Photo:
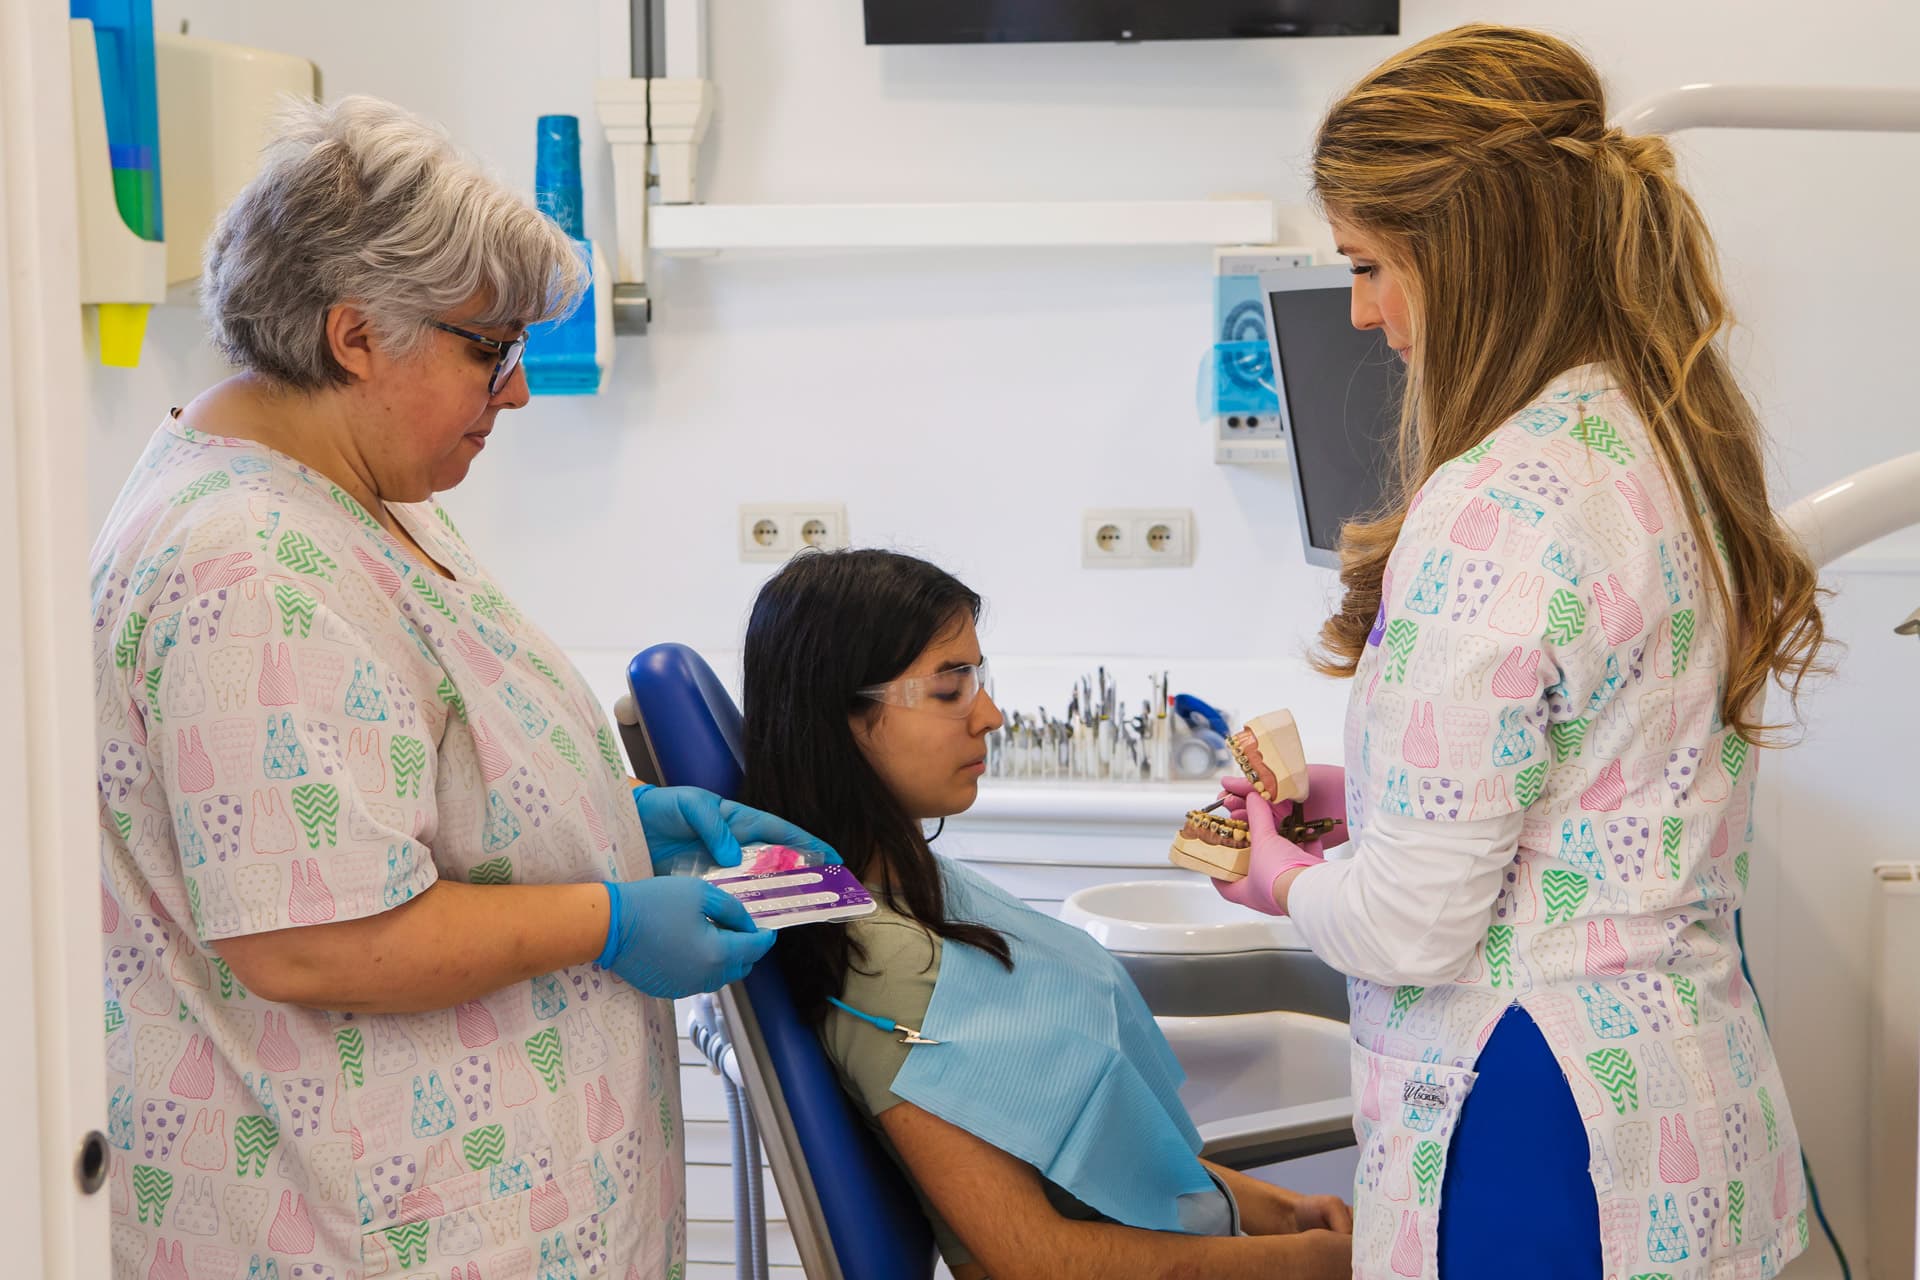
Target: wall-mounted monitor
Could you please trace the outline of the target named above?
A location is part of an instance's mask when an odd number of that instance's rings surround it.
[[[1334,567],[1341,524],[1371,511],[1379,500],[1396,445],[1404,371],[1380,332],[1355,330],[1350,319],[1351,273],[1347,265],[1271,270],[1260,275],[1260,288],[1266,304],[1276,388],[1307,561]]]
[[[889,45],[1088,41],[1105,42],[1361,35],[1390,36],[1399,34],[1399,0],[864,0],[866,44]]]

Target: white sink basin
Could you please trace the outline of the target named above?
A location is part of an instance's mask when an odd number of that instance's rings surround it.
[[[1307,950],[1289,919],[1265,916],[1222,899],[1209,883],[1158,880],[1115,882],[1078,890],[1063,903],[1059,918],[1084,929],[1110,951],[1156,954],[1213,954],[1265,950]]]
[[[1295,1012],[1273,1011],[1194,1018],[1160,1018],[1156,1019],[1189,1077],[1180,1094],[1203,1137],[1210,1137],[1207,1127],[1229,1122],[1229,1128],[1264,1127],[1283,1122],[1265,1113],[1290,1112],[1302,1121],[1324,1117],[1350,1121],[1349,1028],[1341,1022]]]
[[[1294,1137],[1344,1133],[1351,1125],[1349,1029],[1345,1022],[1295,1011],[1266,1010],[1199,1017],[1160,1016],[1156,1019],[1188,1077],[1180,1095],[1205,1142],[1230,1146],[1256,1133]],[[1205,882],[1161,881],[1106,883],[1077,891],[1062,904],[1061,919],[1084,929],[1110,951],[1154,958],[1127,963],[1179,970],[1183,956],[1196,957],[1196,982],[1215,981],[1222,965],[1243,965],[1240,953],[1308,950],[1288,920],[1261,915],[1225,901]]]

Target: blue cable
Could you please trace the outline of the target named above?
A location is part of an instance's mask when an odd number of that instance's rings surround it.
[[[894,1032],[899,1029],[894,1022],[859,1010],[834,997],[828,997],[828,1003],[848,1014],[883,1031]]]
[[[1839,1262],[1843,1280],[1852,1280],[1850,1265],[1823,1209],[1811,1165],[1803,1142],[1800,1155],[1810,1201],[1822,1229]],[[1736,908],[1735,915],[1736,942],[1739,947],[1742,973],[1752,994],[1764,1031],[1768,1030],[1764,1007],[1749,969],[1742,927],[1742,912]]]
[[[828,1003],[848,1014],[883,1031],[918,1037],[919,1031],[888,1019],[859,1010],[837,998],[829,997]],[[938,1042],[923,1041],[930,1044]]]

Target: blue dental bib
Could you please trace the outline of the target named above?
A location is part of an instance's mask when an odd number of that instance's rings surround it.
[[[892,1083],[893,1093],[1033,1166],[1056,1185],[1116,1223],[1176,1233],[1209,1216],[1200,1208],[1222,1193],[1197,1157],[1202,1143],[1178,1096],[1183,1072],[1126,971],[1089,934],[1027,907],[980,876],[944,858],[936,858],[943,874],[950,918],[986,924],[1005,935],[1015,964],[1011,974],[984,950],[948,940],[943,944],[940,970],[921,1032],[939,1044],[914,1048]]]

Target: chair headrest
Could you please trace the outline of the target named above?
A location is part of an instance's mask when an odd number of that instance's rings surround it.
[[[697,786],[729,799],[738,798],[744,777],[740,712],[718,676],[699,654],[684,644],[658,644],[637,654],[628,667],[628,681],[643,732],[664,783]]]

